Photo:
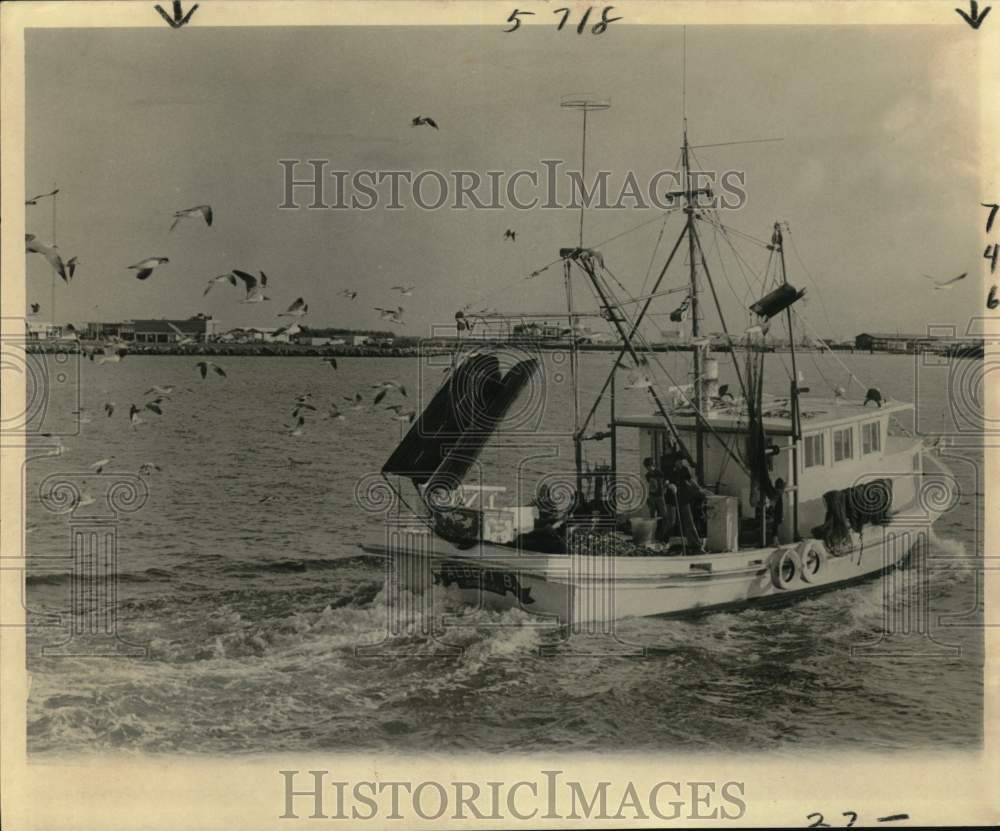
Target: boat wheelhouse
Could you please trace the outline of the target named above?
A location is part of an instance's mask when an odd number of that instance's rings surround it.
[[[762,426],[770,444],[770,478],[788,483],[781,497],[782,522],[775,528],[778,542],[789,543],[823,523],[826,517],[825,493],[850,488],[874,479],[889,479],[892,484],[892,505],[898,507],[915,498],[915,481],[921,475],[924,440],[911,436],[901,418],[912,412],[912,403],[888,401],[877,407],[840,399],[799,398],[803,438],[796,443],[788,401],[776,401],[762,413]],[[726,448],[746,440],[748,420],[746,409],[736,404],[720,402],[706,410],[704,448],[704,483],[715,495],[736,500],[737,517],[745,520],[755,514],[752,499],[753,484],[748,471],[733,463]],[[639,431],[639,458],[661,458],[668,450],[671,435],[658,414],[619,416],[614,423],[614,429],[632,428]],[[673,420],[682,441],[694,455],[696,438],[696,418],[682,411],[673,413]],[[748,544],[762,542],[750,536]]]

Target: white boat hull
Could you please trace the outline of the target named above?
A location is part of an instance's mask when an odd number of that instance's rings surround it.
[[[932,496],[935,506],[926,506],[923,488],[904,509],[895,511],[887,524],[864,527],[862,535],[852,535],[853,547],[836,556],[818,539],[763,548],[688,556],[622,556],[586,554],[540,554],[485,542],[464,551],[434,535],[415,519],[388,525],[385,537],[362,546],[366,552],[388,557],[394,588],[417,594],[432,589],[436,600],[495,609],[520,608],[527,612],[557,618],[561,625],[597,623],[628,617],[696,614],[715,610],[783,602],[873,577],[900,564],[917,545],[927,543],[932,524],[951,501],[951,486],[945,494],[940,483],[952,481],[949,475],[946,481],[939,477]]]

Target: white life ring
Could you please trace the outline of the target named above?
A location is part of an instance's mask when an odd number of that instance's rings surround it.
[[[817,583],[824,572],[826,556],[822,545],[814,540],[804,540],[797,549],[801,579],[807,583]]]
[[[785,548],[775,553],[771,563],[771,577],[773,585],[778,589],[785,590],[790,589],[798,577],[801,570],[796,550],[791,548]]]

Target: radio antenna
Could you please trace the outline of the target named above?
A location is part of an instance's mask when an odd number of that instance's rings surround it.
[[[682,66],[682,113],[685,126],[686,127],[687,118],[686,109],[686,26],[683,27]]]

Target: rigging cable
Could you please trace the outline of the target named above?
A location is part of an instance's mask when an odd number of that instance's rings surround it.
[[[648,353],[647,366],[650,356],[671,384],[670,392],[677,392],[691,409],[695,420],[708,430],[724,448],[728,447],[685,390],[686,385],[681,385],[677,383],[663,364],[638,326],[636,328],[626,316],[625,322],[630,324],[631,337],[640,340],[640,348],[644,347],[643,351]],[[730,451],[729,454],[749,476],[749,471],[741,458]],[[602,302],[596,287],[592,286],[597,302]],[[651,382],[652,386],[659,386],[656,382],[647,375],[647,379]]]
[[[832,336],[835,329],[829,315],[827,306],[824,299],[820,283],[812,275],[806,265],[797,248],[794,236],[789,225],[786,220],[783,224],[790,240],[792,244],[792,249],[797,261],[810,281],[811,285],[815,287],[817,292],[824,315]]]
[[[729,246],[733,253],[738,267],[748,287],[748,297],[757,293],[750,279],[747,275],[747,270],[763,285],[764,279],[758,273],[746,260],[736,247],[729,235],[732,229],[718,221],[714,222],[707,218],[702,217],[701,219],[708,222],[718,229]]]
[[[660,231],[652,253],[642,285],[639,294],[644,296],[651,274],[653,265],[655,261],[666,227],[666,217],[660,229]]]
[[[562,261],[561,255],[525,276],[519,277],[488,293],[476,296],[473,300],[461,308],[463,312],[484,301],[505,293],[509,290],[540,275],[554,265]],[[658,212],[656,216],[649,219],[589,247],[597,249],[645,227],[677,210],[673,207]]]
[[[847,373],[849,377],[848,387],[851,381],[856,381],[862,390],[866,390],[871,385],[864,382],[836,355],[834,350],[828,350],[834,360],[838,362]],[[807,328],[820,340],[822,340],[815,332],[812,327],[802,314],[793,309],[793,313],[799,320],[802,325]]]

